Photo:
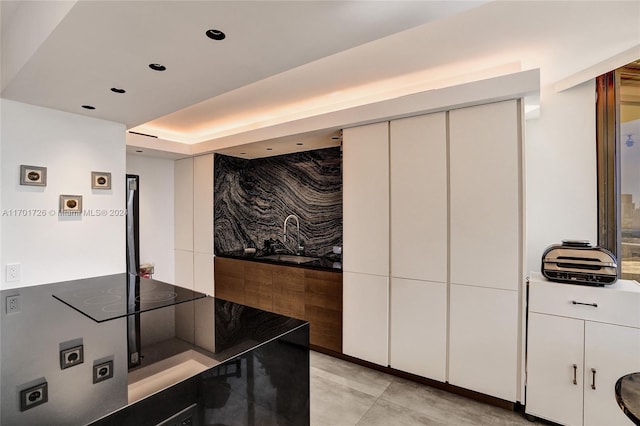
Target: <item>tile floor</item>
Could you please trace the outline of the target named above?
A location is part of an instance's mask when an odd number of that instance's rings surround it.
[[[373,370],[368,368],[312,351],[311,356],[311,426],[392,426],[439,425],[533,425],[520,414],[482,403],[457,395]]]

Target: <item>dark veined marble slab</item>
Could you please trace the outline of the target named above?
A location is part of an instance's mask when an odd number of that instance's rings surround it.
[[[248,160],[216,154],[214,158],[214,246],[216,254],[230,253],[249,247],[261,249],[265,240],[283,240],[283,227],[285,218],[292,213],[300,219],[300,238],[305,247],[305,255],[323,257],[331,253],[334,246],[342,246],[342,177],[340,148],[337,147],[259,159]],[[288,228],[290,238],[295,239],[295,224],[290,222]]]

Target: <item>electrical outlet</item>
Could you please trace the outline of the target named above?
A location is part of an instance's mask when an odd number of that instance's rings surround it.
[[[83,345],[78,346],[60,351],[60,363],[61,369],[65,369],[76,365],[84,363],[83,350]]]
[[[6,267],[6,282],[15,282],[20,281],[20,265],[19,263],[16,263],[12,264],[7,264]]]
[[[48,401],[48,385],[46,381],[37,385],[24,390],[20,391],[20,410],[23,411],[27,410],[39,405],[43,404]]]
[[[14,295],[10,296],[6,296],[6,313],[9,314],[16,313],[20,312],[21,306],[21,304],[20,295]]]
[[[93,384],[112,378],[113,377],[113,361],[111,360],[93,366]]]

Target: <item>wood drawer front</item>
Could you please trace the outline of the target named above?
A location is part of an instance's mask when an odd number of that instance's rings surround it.
[[[306,319],[305,312],[305,292],[304,269],[289,267],[279,267],[274,267],[272,275],[273,282],[272,286],[273,294],[273,312],[300,319]]]
[[[241,304],[245,304],[244,271],[244,262],[233,259],[220,258],[216,257],[214,270],[215,272],[215,297]]]
[[[272,268],[269,264],[253,263],[246,262],[244,274],[245,302],[246,305],[269,311],[273,310],[272,293]]]
[[[610,286],[602,287],[594,287],[533,280],[530,282],[529,297],[529,311],[580,319],[640,328],[640,291],[634,291],[633,284],[629,282],[618,282]]]

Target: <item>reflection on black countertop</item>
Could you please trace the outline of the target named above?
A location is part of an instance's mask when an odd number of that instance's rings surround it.
[[[244,250],[238,250],[224,253],[216,253],[217,257],[245,260],[256,262],[285,265],[288,266],[299,267],[308,269],[325,270],[337,272],[341,272],[342,270],[341,256],[324,256],[310,262],[301,263],[289,262],[266,258],[271,254],[257,249],[255,253],[245,253]]]
[[[125,273],[80,280],[69,290],[64,290],[54,293],[53,297],[57,299],[96,321],[101,322],[182,303],[205,297],[205,294],[159,281],[130,274]]]
[[[99,324],[51,296],[83,288],[75,281],[1,291],[2,297],[20,295],[20,312],[8,314],[2,309],[0,378],[2,383],[0,424],[23,425],[158,425],[184,409],[194,425],[216,424],[309,425],[309,382],[308,323],[226,301],[209,297],[141,313],[142,365],[129,371],[127,367],[127,319],[123,317]],[[24,410],[20,404],[21,394],[45,383],[47,387],[47,401]],[[60,352],[82,346],[83,361],[66,369],[61,367]],[[94,383],[96,366],[112,365],[113,377]]]

